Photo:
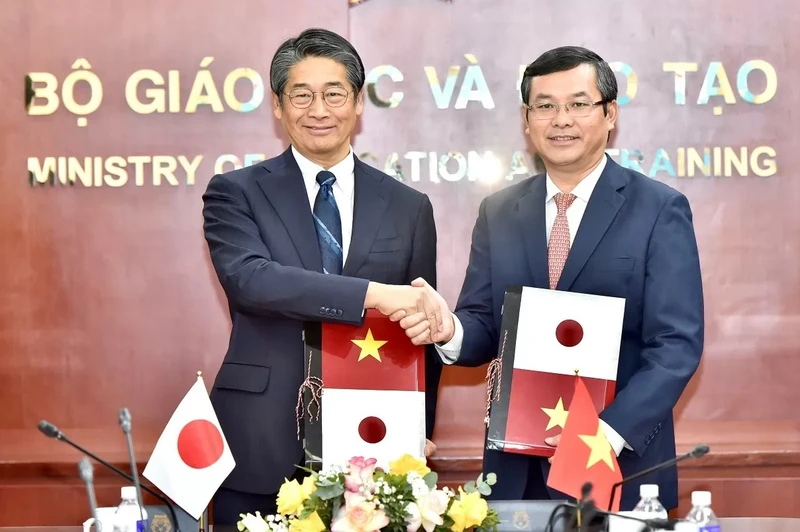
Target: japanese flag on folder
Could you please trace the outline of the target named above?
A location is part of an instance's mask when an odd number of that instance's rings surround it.
[[[543,442],[545,438],[559,434],[565,425],[575,388],[576,374],[581,377],[598,412],[602,411],[614,398],[625,303],[625,299],[563,291],[525,287],[507,290],[501,330],[502,379],[499,402],[492,404],[487,448],[543,456],[552,456],[555,450]]]

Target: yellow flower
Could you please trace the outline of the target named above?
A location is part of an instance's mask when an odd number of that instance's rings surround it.
[[[323,532],[326,528],[324,524],[316,511],[304,519],[295,519],[290,521],[289,526],[289,532]]]
[[[301,511],[303,504],[309,496],[305,481],[303,487],[295,480],[290,481],[286,478],[284,483],[280,488],[277,499],[277,509],[279,513],[284,515],[297,514]]]
[[[405,454],[394,461],[390,461],[389,465],[391,474],[400,475],[404,475],[412,471],[417,473],[422,477],[431,472],[430,468],[428,468],[425,461],[415,458],[409,454]]]
[[[488,504],[477,491],[467,494],[459,486],[459,498],[454,500],[449,510],[448,514],[454,522],[451,528],[452,532],[462,532],[468,528],[479,526],[487,516],[488,510]]]
[[[317,489],[316,484],[315,485],[316,480],[315,476],[306,476],[303,481],[301,487],[304,497],[304,501],[308,499]]]

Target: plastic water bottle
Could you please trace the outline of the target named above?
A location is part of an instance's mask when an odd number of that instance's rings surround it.
[[[142,507],[140,512],[136,490],[135,486],[125,486],[121,488],[121,494],[122,502],[118,505],[113,518],[113,532],[148,532],[149,528],[146,510]]]
[[[676,532],[699,532],[699,528],[696,524],[684,521],[681,521],[674,524],[673,530]]]
[[[696,524],[699,532],[720,532],[720,527],[719,522],[711,507],[711,493],[707,491],[694,491],[691,497],[692,507],[685,520],[692,523]]]
[[[635,507],[633,511],[640,517],[644,519],[668,519],[668,513],[659,500],[659,489],[658,485],[652,484],[644,484],[640,486],[640,501]]]

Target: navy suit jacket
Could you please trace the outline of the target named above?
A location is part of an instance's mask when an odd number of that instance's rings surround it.
[[[305,463],[302,442],[297,440],[295,409],[304,366],[303,326],[306,321],[326,321],[357,325],[363,324],[363,303],[369,281],[404,285],[421,276],[431,284],[436,282],[436,233],[432,205],[426,195],[355,159],[354,221],[351,242],[342,275],[324,275],[310,204],[301,172],[289,148],[282,155],[258,164],[212,177],[203,198],[204,229],[213,266],[227,297],[232,324],[229,347],[212,388],[211,399],[237,465],[223,486],[248,493],[275,494],[284,480],[295,474],[295,465]],[[426,354],[426,407],[427,437],[432,436],[441,363],[431,346]]]
[[[615,398],[600,416],[634,449],[621,451],[619,462],[624,477],[675,457],[673,409],[701,360],[704,332],[704,308],[700,266],[690,207],[685,196],[672,188],[632,170],[623,169],[610,158],[590,198],[556,289],[591,294],[619,297],[626,299]],[[482,202],[473,232],[470,258],[456,313],[464,328],[464,339],[457,365],[476,366],[487,363],[498,354],[498,332],[501,326],[501,308],[506,287],[516,285],[549,288],[545,213],[546,177],[543,173],[493,194]],[[499,474],[492,498],[520,499],[526,485],[529,460],[540,460],[545,477],[550,468],[544,459],[486,450],[483,470]],[[661,501],[668,509],[677,507],[677,471],[674,467],[627,485],[622,494],[622,509],[632,509],[639,499],[638,487],[642,482],[659,484]]]

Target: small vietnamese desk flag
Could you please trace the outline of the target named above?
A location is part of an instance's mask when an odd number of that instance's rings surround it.
[[[599,420],[599,416],[582,377],[576,376],[575,392],[571,402],[564,429],[553,459],[547,483],[547,486],[580,499],[583,484],[590,481],[593,487],[591,496],[598,508],[608,511],[618,512],[621,492],[618,491],[609,510],[608,503],[613,485],[622,479],[621,471],[614,451],[606,437]]]
[[[321,422],[306,419],[306,445],[314,455],[321,450],[322,468],[345,463],[354,456],[375,457],[378,461],[378,467],[388,468],[388,462],[406,453],[420,458],[424,457],[425,429],[424,346],[414,346],[399,324],[391,321],[379,312],[369,310],[361,327],[329,323],[309,324],[306,329],[307,350],[311,351],[311,376],[322,380]]]
[[[181,401],[164,429],[142,475],[195,519],[199,519],[219,487],[235,467],[235,462],[221,428],[201,376],[198,374],[197,380]]]

